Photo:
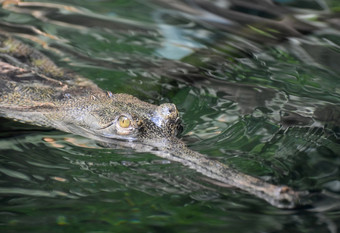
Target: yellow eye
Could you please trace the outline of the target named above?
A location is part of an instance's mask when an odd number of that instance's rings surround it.
[[[118,120],[119,122],[119,126],[123,128],[128,128],[131,124],[131,122],[129,118],[125,116],[120,116]]]

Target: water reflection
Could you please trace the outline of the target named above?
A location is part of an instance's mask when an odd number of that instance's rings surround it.
[[[155,1],[155,2],[177,10],[183,15],[184,15],[195,21],[202,22],[208,27],[209,27],[234,34],[257,41],[267,43],[280,41],[289,37],[296,37],[301,36],[301,34],[309,33],[317,28],[311,24],[301,21],[294,17],[294,14],[300,12],[295,9],[286,8],[269,1],[218,1],[195,0],[191,1],[188,1],[188,3],[179,1]],[[322,10],[326,11],[328,9],[319,9],[320,14]]]
[[[244,1],[157,1],[129,2],[133,8],[106,1],[94,6],[89,0],[79,3],[22,2],[18,5],[8,4],[1,9],[1,30],[12,33],[43,50],[62,66],[66,66],[94,80],[100,86],[112,91],[132,93],[152,103],[174,101],[180,109],[185,122],[184,138],[193,149],[201,151],[222,162],[231,164],[239,170],[261,177],[271,182],[287,184],[302,190],[317,190],[311,198],[314,207],[307,211],[293,212],[276,210],[251,196],[234,189],[224,188],[205,180],[193,171],[147,154],[119,148],[103,149],[92,141],[76,142],[79,138],[58,132],[36,132],[34,127],[29,129],[29,135],[21,137],[22,131],[17,131],[21,126],[7,121],[1,125],[13,124],[12,128],[2,129],[1,152],[1,190],[1,223],[28,226],[44,215],[45,225],[66,222],[80,223],[91,229],[97,224],[106,230],[116,225],[134,227],[136,222],[146,224],[141,228],[146,231],[149,226],[172,226],[186,218],[190,230],[232,229],[236,232],[249,231],[249,225],[255,231],[307,231],[313,228],[317,232],[336,232],[338,227],[339,191],[339,97],[338,76],[339,36],[338,17],[332,14],[322,15],[331,11],[323,1]],[[295,7],[284,9],[279,3]],[[55,144],[42,140],[51,137]],[[31,213],[26,212],[26,206],[32,206]],[[310,15],[317,20],[307,21]]]

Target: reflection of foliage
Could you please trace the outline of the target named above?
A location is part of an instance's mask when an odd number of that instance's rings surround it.
[[[274,0],[274,2],[275,2],[282,5],[292,7],[306,9],[320,10],[324,10],[327,5],[331,11],[336,12],[340,11],[340,2],[337,0],[323,0],[319,1],[315,0]]]
[[[248,25],[249,28],[253,31],[261,35],[272,38],[274,38],[276,37],[272,34],[275,33],[279,33],[279,31],[274,29],[268,28],[257,28],[256,26]]]
[[[334,12],[340,12],[340,1],[336,0],[329,0],[326,2],[328,2],[330,9]]]

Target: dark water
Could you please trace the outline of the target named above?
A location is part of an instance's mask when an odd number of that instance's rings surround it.
[[[315,194],[310,197],[310,207],[294,210],[280,210],[249,194],[231,187],[222,187],[180,164],[161,159],[151,154],[137,152],[127,149],[105,149],[91,140],[57,131],[25,125],[4,119],[0,121],[0,232],[332,232],[338,232],[340,227],[340,147],[339,142],[340,128],[340,30],[339,3],[335,0],[287,1],[281,0],[270,6],[264,1],[99,1],[25,1],[17,5],[2,0],[0,29],[9,32],[47,54],[59,65],[73,70],[92,80],[105,90],[129,93],[151,103],[173,102],[177,105],[183,118],[184,130],[181,136],[191,148],[254,176],[262,177],[272,183],[289,185],[299,190],[312,190]]]

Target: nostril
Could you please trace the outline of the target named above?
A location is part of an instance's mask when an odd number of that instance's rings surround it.
[[[168,127],[175,122],[179,117],[178,111],[175,105],[174,104],[166,103],[164,104],[162,104],[156,108],[154,113],[151,119],[157,126],[162,127]]]
[[[176,106],[173,104],[168,104],[168,109],[170,113],[173,113],[177,111]]]
[[[164,103],[166,104],[161,104],[157,109],[158,114],[165,118],[177,118],[178,116],[178,111],[175,105],[170,103]]]

